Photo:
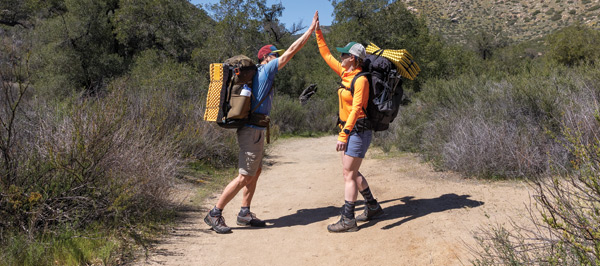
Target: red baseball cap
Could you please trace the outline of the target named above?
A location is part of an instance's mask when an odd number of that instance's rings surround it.
[[[279,49],[279,50],[273,45],[264,45],[258,52],[258,57],[259,61],[263,59],[266,55],[274,53],[278,54],[279,56],[282,55],[285,50],[286,49]]]

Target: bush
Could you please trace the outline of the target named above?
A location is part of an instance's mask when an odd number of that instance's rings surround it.
[[[66,116],[57,116],[49,112],[44,112],[44,117],[38,116],[35,141],[28,143],[28,149],[32,149],[32,156],[16,174],[12,182],[3,184],[3,191],[7,196],[0,209],[15,218],[3,221],[7,228],[25,228],[34,235],[37,230],[66,223],[78,228],[94,221],[116,222],[127,225],[132,221],[164,206],[169,195],[170,180],[176,173],[179,160],[173,143],[157,139],[144,128],[131,120],[125,119],[125,99],[118,95],[110,95],[107,101],[81,100],[68,107]]]
[[[587,9],[588,12],[590,12],[600,9],[600,5],[595,5]]]
[[[149,50],[137,57],[130,75],[114,82],[113,86],[119,90],[124,90],[128,97],[130,109],[129,117],[145,127],[160,139],[166,139],[175,142],[183,157],[187,159],[205,161],[214,166],[220,167],[233,165],[237,160],[237,147],[235,131],[219,128],[216,124],[203,121],[206,97],[208,89],[208,74],[200,75],[191,67],[160,55],[157,51]]]
[[[556,12],[550,19],[552,21],[557,21],[561,19],[562,17],[561,13],[560,12]]]
[[[536,204],[532,212],[539,212],[540,215],[530,215],[531,219],[535,227],[532,228],[516,224],[512,231],[502,226],[483,230],[477,237],[480,245],[478,257],[474,262],[475,265],[497,265],[501,264],[520,265],[596,265],[600,259],[600,231],[600,207],[597,203],[600,199],[600,191],[598,187],[600,180],[600,152],[598,148],[600,141],[597,134],[600,127],[600,117],[597,109],[594,113],[589,113],[584,117],[577,117],[565,116],[562,132],[566,139],[563,143],[573,156],[571,168],[575,170],[566,174],[562,165],[555,165],[555,171],[553,176],[536,179],[531,183],[536,191],[535,199]],[[590,128],[595,131],[591,138],[587,138]],[[571,124],[572,120],[577,120],[576,124]]]
[[[283,95],[277,95],[274,100],[271,115],[272,125],[278,126],[279,132],[285,134],[290,133],[294,134],[303,133],[308,133],[309,135],[320,132],[332,131],[335,127],[337,119],[333,110],[337,108],[337,105],[332,104],[333,98],[324,99],[315,94],[305,105],[301,105],[297,98],[293,98]]]
[[[7,218],[0,220],[0,245],[18,245],[22,242],[32,248],[1,250],[0,256],[12,260],[17,264],[26,263],[37,264],[57,252],[66,258],[74,258],[72,264],[97,263],[88,259],[96,256],[69,249],[81,245],[92,250],[94,246],[111,251],[112,240],[94,242],[62,240],[61,233],[72,232],[87,234],[95,231],[90,225],[97,225],[101,232],[114,227],[124,234],[138,235],[138,225],[163,218],[170,210],[170,189],[174,180],[181,172],[184,161],[202,159],[216,166],[227,166],[237,160],[237,148],[234,131],[224,130],[202,120],[207,83],[188,66],[170,60],[151,50],[138,57],[130,75],[112,82],[105,93],[92,97],[88,95],[74,95],[58,101],[55,97],[46,97],[27,83],[28,73],[0,72],[1,89],[7,93],[0,94],[0,117],[4,124],[0,129],[0,174],[4,177],[0,181],[0,215]],[[62,241],[69,247],[53,244],[54,239]],[[68,263],[71,259],[57,259],[59,264]],[[107,257],[104,251],[98,250],[96,255]],[[21,262],[22,252],[28,252]]]
[[[570,26],[550,35],[546,38],[548,43],[547,59],[553,62],[570,66],[583,63],[594,62],[600,57],[600,33],[596,30],[592,29],[587,26],[581,25],[573,25],[575,26]]]
[[[574,69],[560,67],[548,69],[536,65],[536,67],[522,69],[522,74],[506,75],[502,78],[483,74],[462,75],[450,80],[434,80],[426,84],[425,90],[414,99],[412,104],[402,109],[398,124],[391,129],[395,147],[404,150],[420,152],[437,167],[459,171],[469,176],[506,177],[531,177],[549,172],[548,156],[557,162],[567,163],[567,152],[551,136],[560,136],[560,120],[567,111],[580,114],[589,110],[597,92],[598,70],[595,66],[584,66]]]

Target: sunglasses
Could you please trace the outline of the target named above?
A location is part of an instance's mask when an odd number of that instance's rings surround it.
[[[275,53],[270,53],[269,56],[273,56],[277,58],[279,57],[279,54]]]
[[[345,58],[350,56],[350,54],[348,53],[342,53],[341,56],[341,58]]]

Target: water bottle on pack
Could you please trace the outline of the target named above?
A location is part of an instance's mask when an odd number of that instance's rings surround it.
[[[246,84],[244,84],[240,93],[241,96],[250,97],[252,93],[251,90],[251,88]]]

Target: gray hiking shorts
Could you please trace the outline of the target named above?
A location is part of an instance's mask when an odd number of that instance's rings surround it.
[[[367,130],[359,132],[353,130],[350,134],[348,138],[348,142],[346,148],[345,155],[352,156],[350,157],[364,158],[371,142],[372,138],[372,134],[373,134],[371,130]]]
[[[247,127],[246,126],[237,130],[237,135],[239,147],[240,148],[238,162],[239,174],[245,175],[254,176],[262,164],[264,145],[264,130]]]

